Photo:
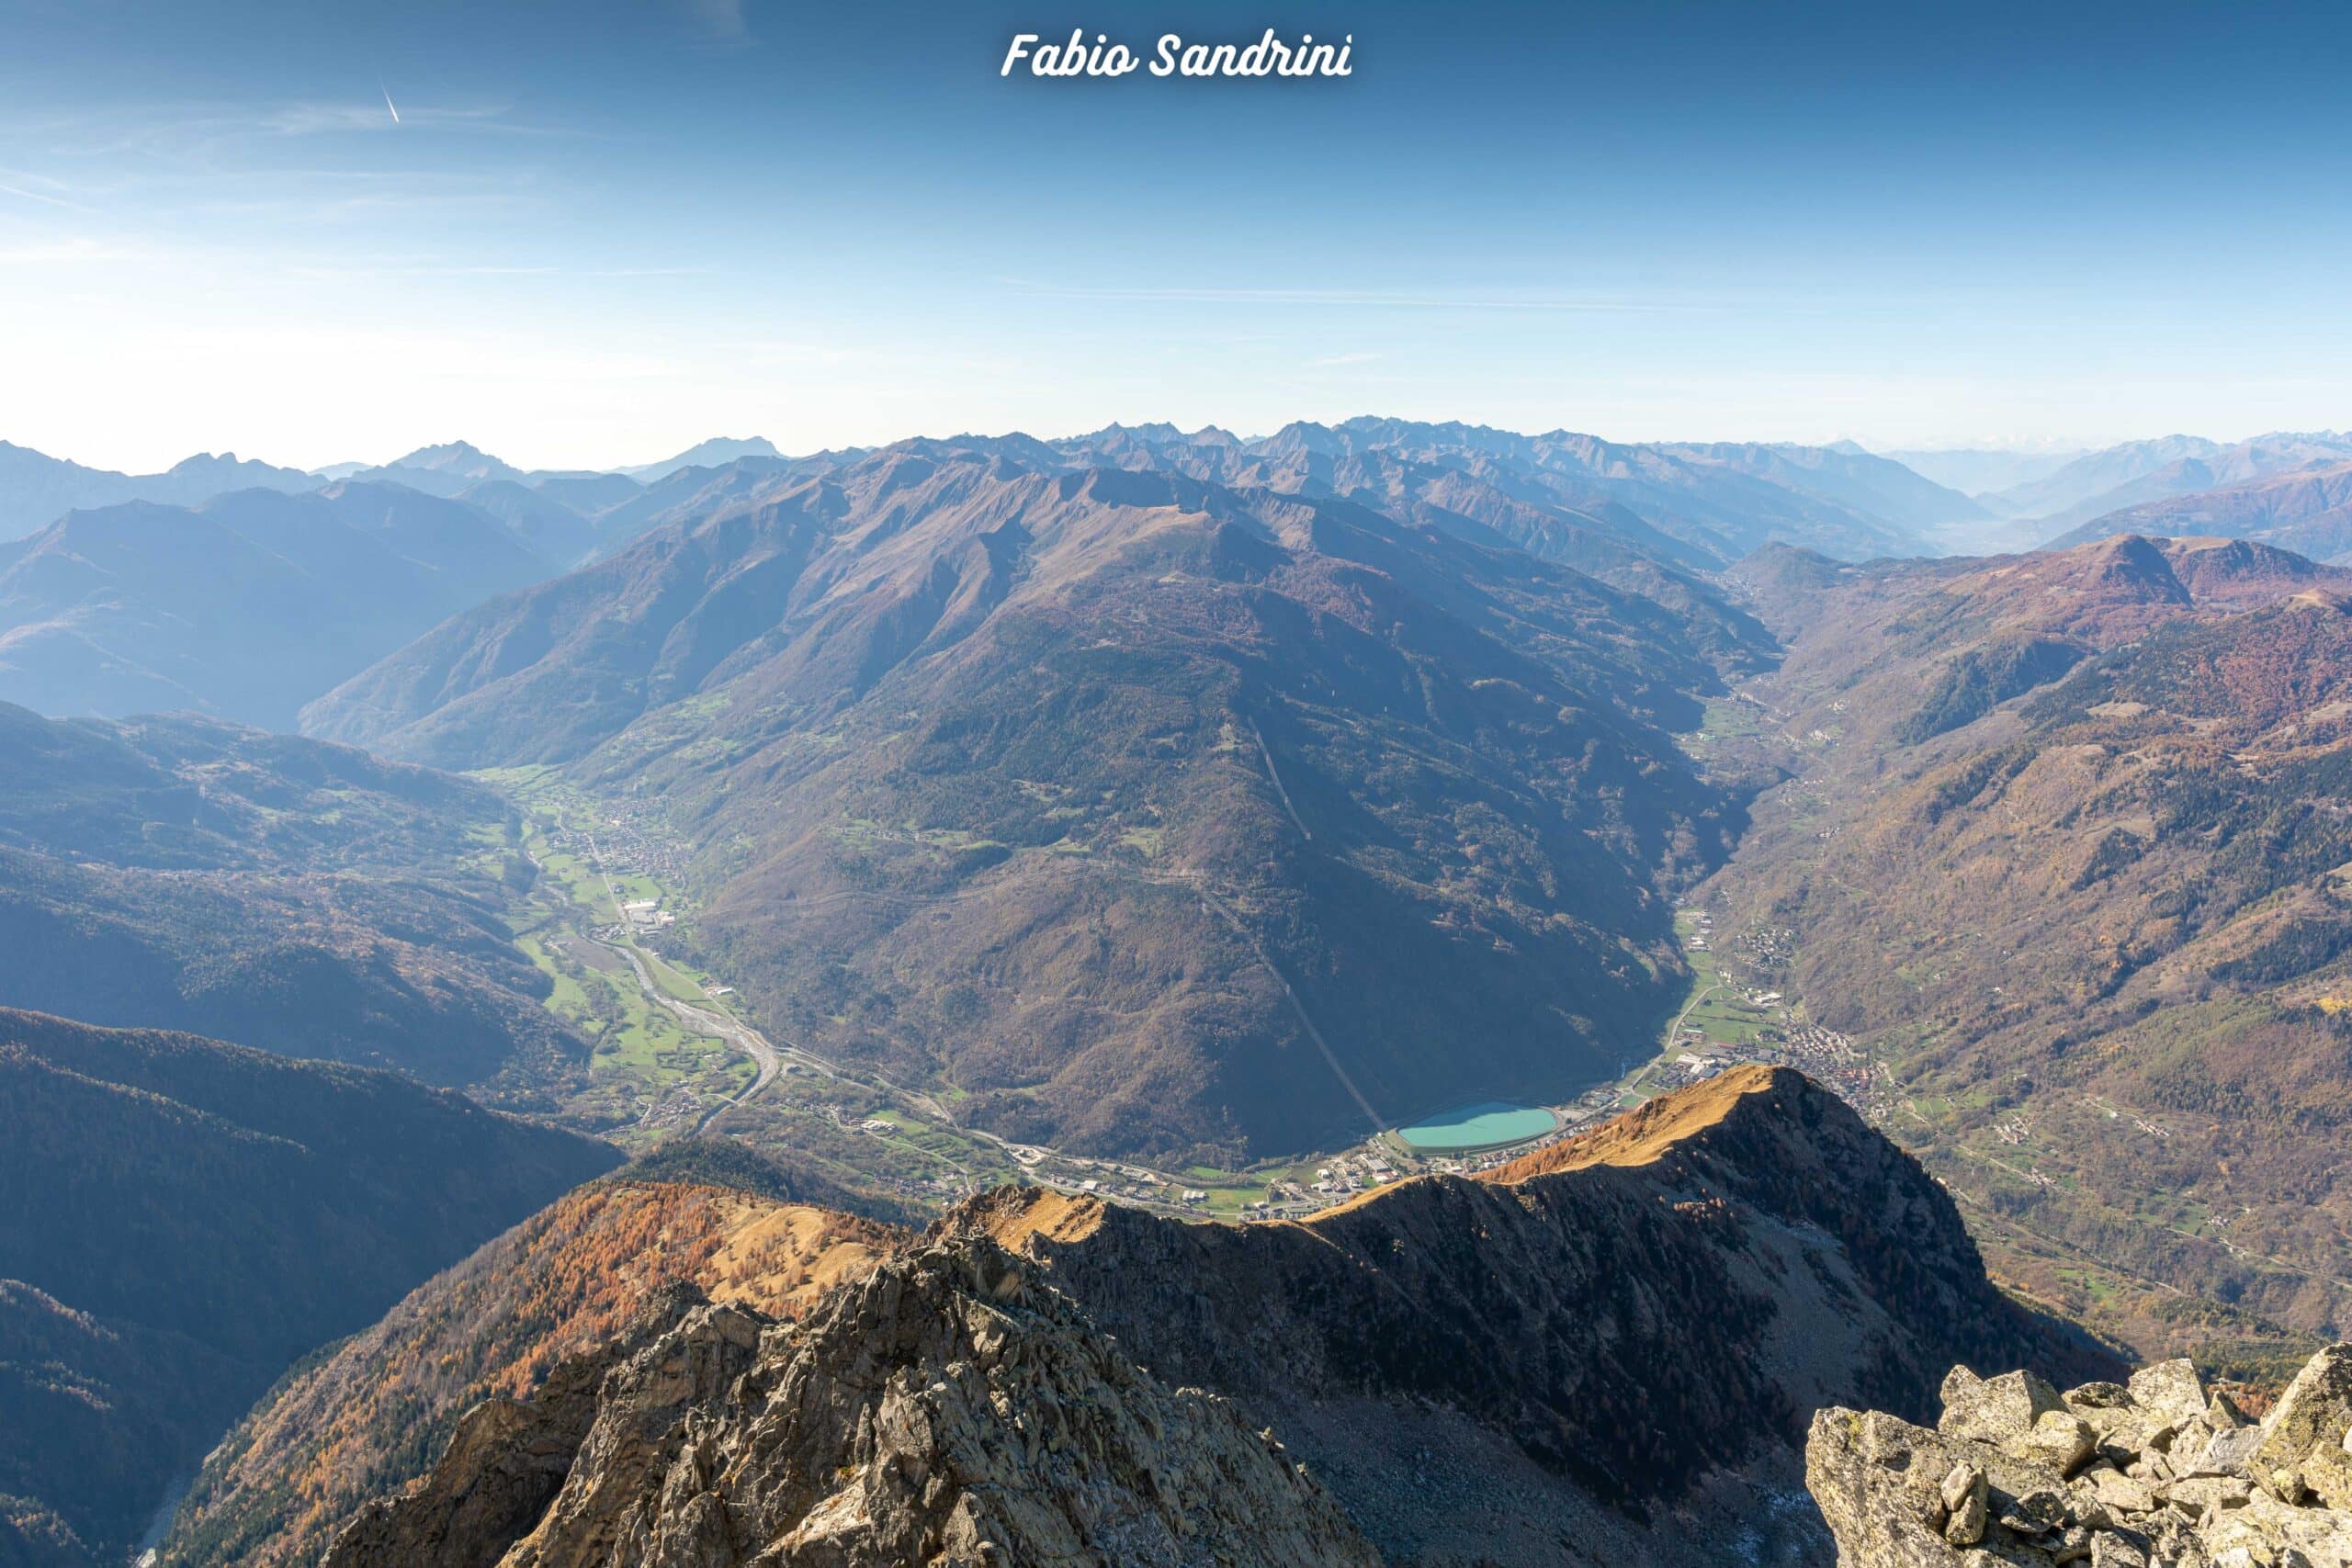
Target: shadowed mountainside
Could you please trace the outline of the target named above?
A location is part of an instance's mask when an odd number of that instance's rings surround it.
[[[1226,1392],[1298,1450],[1381,1547],[1405,1562],[1507,1528],[1489,1551],[1500,1561],[1527,1560],[1563,1538],[1595,1560],[1716,1561],[1745,1524],[1761,1526],[1772,1490],[1791,1482],[1810,1410],[1860,1387],[1898,1410],[1928,1411],[1951,1346],[2088,1375],[2109,1364],[2101,1353],[2017,1309],[1990,1286],[1957,1213],[1927,1174],[1826,1092],[1789,1070],[1742,1066],[1477,1179],[1419,1178],[1296,1224],[1193,1226],[1089,1201],[1011,1190],[984,1201],[968,1221],[1043,1265],[1044,1277],[1084,1304],[1095,1324],[1160,1376]]]
[[[587,1050],[540,1005],[549,982],[514,947],[503,916],[512,880],[531,874],[527,862],[503,850],[508,808],[494,794],[467,781],[373,758],[357,750],[181,716],[128,721],[53,721],[0,705],[0,1003],[113,1026],[179,1029],[283,1053],[402,1068],[442,1086],[477,1085],[512,1106],[545,1106],[550,1089],[582,1068]]]
[[[517,1122],[394,1075],[295,1060],[186,1035],[102,1029],[0,1009],[0,1557],[62,1541],[56,1562],[119,1561],[177,1475],[186,1474],[232,1418],[296,1358],[374,1319],[413,1284],[618,1157],[593,1141]]]

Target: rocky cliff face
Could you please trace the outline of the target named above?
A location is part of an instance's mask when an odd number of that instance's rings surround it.
[[[606,1351],[567,1366],[529,1405],[497,1400],[476,1407],[422,1489],[362,1514],[328,1553],[330,1568],[489,1568],[791,1566],[834,1568],[1095,1562],[1146,1565],[1372,1564],[1379,1559],[1321,1487],[1222,1399],[1197,1390],[1170,1390],[1089,1328],[1069,1299],[1035,1282],[1033,1269],[980,1237],[914,1251],[838,1292],[804,1325],[680,1297],[666,1329],[638,1328]]]
[[[1826,1408],[1815,1417],[1807,1448],[1807,1481],[1838,1542],[1842,1568],[2045,1568],[2086,1562],[2098,1568],[2349,1568],[2352,1553],[2352,1346],[2337,1345],[2313,1358],[2263,1421],[2251,1423],[2225,1395],[2209,1394],[2187,1359],[2153,1364],[2132,1374],[2127,1385],[2094,1382],[2060,1393],[2029,1371],[1985,1379],[1956,1367],[1944,1383],[1942,1418],[1932,1431],[1883,1413]]]

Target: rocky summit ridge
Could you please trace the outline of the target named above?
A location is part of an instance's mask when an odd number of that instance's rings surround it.
[[[1883,1413],[1826,1407],[1815,1416],[1807,1448],[1806,1480],[1838,1543],[1841,1568],[2051,1568],[2085,1562],[2096,1568],[2352,1568],[2352,1345],[2337,1344],[2312,1357],[2262,1420],[2251,1421],[2225,1393],[2209,1392],[2187,1359],[2143,1366],[2126,1383],[2090,1382],[2062,1393],[2029,1371],[1981,1379],[1963,1365],[1944,1382],[1942,1416],[1933,1431]]]
[[[686,1287],[655,1296],[609,1347],[571,1353],[517,1399],[490,1398],[460,1420],[437,1466],[401,1495],[361,1510],[331,1551],[332,1568],[762,1564],[1569,1562],[1678,1567],[1826,1562],[1830,1544],[1801,1493],[1801,1450],[1810,1412],[1828,1404],[1883,1405],[1924,1417],[1951,1361],[2032,1365],[2064,1381],[2123,1375],[2121,1364],[2020,1310],[1990,1285],[1948,1196],[1838,1099],[1790,1070],[1744,1067],[1687,1088],[1479,1179],[1417,1177],[1306,1222],[1200,1225],[1035,1188],[978,1195],[786,1325]]]
[[[905,1254],[836,1293],[806,1323],[778,1323],[754,1311],[709,1303],[683,1285],[611,1347],[569,1364],[527,1404],[499,1399],[476,1406],[422,1488],[363,1512],[330,1549],[328,1568],[486,1567],[871,1568],[918,1562],[956,1568],[1078,1561],[1144,1565],[1374,1564],[1379,1557],[1319,1484],[1216,1394],[1166,1387],[1086,1326],[1073,1303],[1034,1280],[1032,1268],[980,1238]]]

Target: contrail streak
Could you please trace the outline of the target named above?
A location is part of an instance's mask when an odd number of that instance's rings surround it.
[[[393,122],[397,127],[401,123],[397,109],[390,96],[389,92],[379,78],[379,91],[383,96]]]

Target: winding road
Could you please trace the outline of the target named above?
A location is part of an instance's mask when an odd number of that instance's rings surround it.
[[[720,1039],[752,1057],[759,1069],[752,1085],[713,1107],[695,1124],[698,1134],[722,1111],[745,1102],[764,1090],[781,1070],[784,1055],[760,1032],[727,1014],[681,1000],[663,990],[640,953],[629,946],[598,941],[596,944],[628,961],[645,996],[675,1016],[693,1032]]]

